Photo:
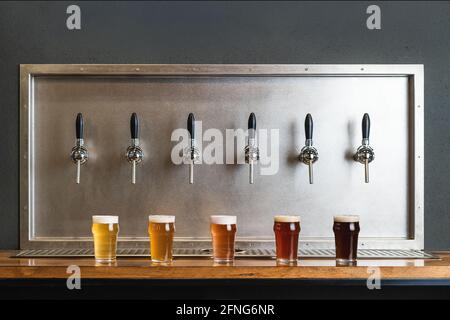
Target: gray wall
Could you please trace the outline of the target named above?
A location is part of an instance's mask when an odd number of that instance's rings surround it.
[[[450,215],[448,211],[450,195],[450,131],[448,127],[449,109],[450,67],[448,60],[450,51],[450,3],[410,2],[378,3],[382,10],[382,30],[368,31],[365,26],[367,2],[303,2],[279,3],[265,2],[165,3],[125,2],[121,3],[95,2],[78,2],[82,10],[82,31],[68,31],[65,25],[66,7],[75,2],[9,2],[0,4],[0,103],[2,130],[0,137],[0,249],[14,249],[19,247],[19,148],[18,76],[20,63],[283,63],[382,63],[423,63],[425,67],[425,244],[427,249],[450,249]]]

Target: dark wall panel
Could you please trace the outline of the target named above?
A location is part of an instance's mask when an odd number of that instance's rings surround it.
[[[126,2],[18,2],[0,2],[0,118],[2,130],[0,138],[0,249],[13,249],[19,246],[19,157],[18,64],[23,63],[285,63],[381,63],[423,63],[425,68],[425,244],[427,249],[450,249],[450,216],[449,212],[450,194],[450,133],[448,129],[450,76],[450,2],[379,2],[382,12],[382,30],[371,31],[366,28],[366,7],[373,3],[363,2]],[[75,3],[82,9],[82,30],[70,31],[66,28],[66,7]]]

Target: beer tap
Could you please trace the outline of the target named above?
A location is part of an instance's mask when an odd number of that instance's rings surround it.
[[[259,149],[256,142],[256,117],[254,113],[251,113],[249,117],[248,124],[248,143],[245,149],[245,161],[249,166],[249,183],[252,184],[254,183],[254,165],[259,159]]]
[[[365,113],[362,120],[362,146],[358,147],[357,151],[354,156],[354,160],[364,164],[365,168],[365,183],[369,183],[369,163],[373,161],[375,156],[373,149],[369,145],[370,124],[370,120],[369,115]]]
[[[84,123],[83,118],[81,113],[78,113],[76,120],[76,145],[72,149],[71,154],[71,158],[73,162],[77,165],[76,180],[77,185],[80,183],[81,165],[87,162],[88,156],[88,152],[84,145],[84,141],[83,137],[84,133]]]
[[[132,164],[132,173],[131,180],[132,184],[136,184],[136,165],[142,161],[143,156],[143,152],[139,145],[139,125],[138,118],[136,113],[132,113],[130,120],[131,141],[131,145],[127,148],[126,157],[128,161]]]
[[[200,156],[199,151],[196,146],[195,135],[195,118],[193,113],[190,113],[187,120],[187,127],[190,137],[190,142],[189,146],[185,149],[184,156],[186,162],[188,162],[189,166],[189,183],[192,184],[194,183],[194,164],[199,161]]]
[[[309,166],[309,183],[313,185],[313,163],[318,160],[318,153],[317,149],[313,145],[313,121],[312,116],[308,113],[305,119],[305,138],[306,136],[305,146],[301,150],[299,157],[300,161]]]

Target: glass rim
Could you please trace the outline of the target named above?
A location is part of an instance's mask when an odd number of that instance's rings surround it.
[[[214,224],[225,225],[236,224],[237,222],[237,216],[233,215],[211,215],[210,218],[211,223]]]
[[[300,224],[300,216],[296,215],[277,215],[275,216],[274,217],[274,222],[278,222],[293,223],[299,222]]]
[[[93,223],[104,224],[119,223],[119,216],[115,215],[93,215],[92,218]]]
[[[360,216],[358,215],[337,215],[333,217],[334,222],[345,222],[349,223],[354,222],[359,222],[360,220]]]
[[[148,217],[148,221],[154,223],[175,223],[175,215],[149,215]]]

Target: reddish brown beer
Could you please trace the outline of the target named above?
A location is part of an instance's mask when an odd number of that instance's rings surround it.
[[[213,257],[215,262],[222,263],[232,262],[234,258],[235,248],[235,237],[237,229],[236,226],[236,216],[216,215],[211,217],[211,224],[210,228],[212,237],[213,247]]]
[[[292,263],[297,261],[298,255],[298,242],[300,230],[300,220],[298,216],[284,216],[274,216],[274,227],[276,246],[276,254],[277,262],[283,264],[287,264]]]
[[[340,216],[334,216],[334,222],[333,229],[335,236],[336,260],[339,264],[346,264],[355,262],[357,259],[358,235],[360,230],[359,221],[359,216],[351,215],[342,215]]]

